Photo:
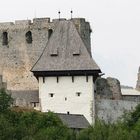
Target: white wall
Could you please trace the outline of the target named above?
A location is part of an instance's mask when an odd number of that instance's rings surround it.
[[[86,76],[74,76],[74,82],[72,82],[72,77],[68,76],[70,77],[59,77],[59,81],[57,84],[57,78],[55,77],[45,77],[45,83],[43,83],[43,79],[41,76],[39,79],[39,96],[41,103],[42,111],[45,112],[50,111],[48,110],[58,113],[65,113],[70,112],[70,114],[83,114],[90,123],[93,123],[94,121],[94,109],[94,87],[93,80],[92,76],[88,76],[88,83],[86,80]],[[54,97],[50,97],[49,93],[54,93]],[[76,92],[81,92],[81,95],[79,96],[76,95]],[[67,100],[64,99],[67,98]]]

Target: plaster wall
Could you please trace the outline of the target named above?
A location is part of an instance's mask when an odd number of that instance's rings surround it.
[[[86,77],[87,76],[74,76],[72,82],[72,77],[68,76],[66,77],[59,77],[57,83],[57,78],[55,77],[45,77],[44,82],[43,81],[43,77],[39,77],[39,96],[41,103],[41,107],[43,112],[52,111],[58,113],[67,113],[69,112],[71,114],[83,114],[90,123],[93,123],[94,121],[95,110],[94,107],[94,89],[93,78],[92,76],[88,76],[88,83]],[[80,94],[80,96],[76,95],[78,94],[77,92],[81,93]],[[50,96],[50,94],[53,94],[53,97]]]

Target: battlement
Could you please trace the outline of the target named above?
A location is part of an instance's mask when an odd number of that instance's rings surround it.
[[[44,18],[35,18],[32,20],[15,20],[15,22],[4,22],[0,23],[0,30],[6,30],[15,29],[24,28],[22,29],[27,28],[32,26],[35,27],[45,27],[50,24],[54,24],[59,21],[62,20],[68,20],[64,18],[58,19],[52,19],[52,23],[51,20],[51,19],[47,17]],[[73,21],[76,25],[83,24],[88,24],[90,23],[86,22],[84,18],[74,18],[69,20],[73,20]]]
[[[40,26],[47,26],[45,25],[51,23],[50,20],[50,18],[35,18],[32,20],[17,20],[14,22],[6,22],[0,23],[0,30],[6,30],[15,29],[24,28],[22,29],[27,28],[31,26],[37,26],[35,25]]]

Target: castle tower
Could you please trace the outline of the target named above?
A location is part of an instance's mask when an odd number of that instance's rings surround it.
[[[136,89],[140,91],[140,68],[139,66],[138,74],[138,78],[136,86]]]
[[[39,96],[41,107],[42,112],[52,111],[56,113],[79,114],[84,115],[89,122],[93,123],[95,118],[94,115],[95,115],[94,86],[94,82],[101,72],[100,68],[98,66],[91,56],[91,55],[81,36],[79,34],[73,21],[71,20],[61,20],[57,22],[56,28],[50,39],[47,44],[42,54],[31,70],[34,74],[34,76],[38,79],[39,85]]]

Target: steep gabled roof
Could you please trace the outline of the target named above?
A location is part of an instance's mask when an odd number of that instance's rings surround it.
[[[33,67],[31,71],[34,72],[42,72],[61,71],[98,71],[99,74],[100,70],[100,69],[96,63],[90,55],[79,34],[75,26],[71,20],[62,20],[64,21],[59,21],[57,26],[54,32],[48,42],[42,54],[36,63]]]

